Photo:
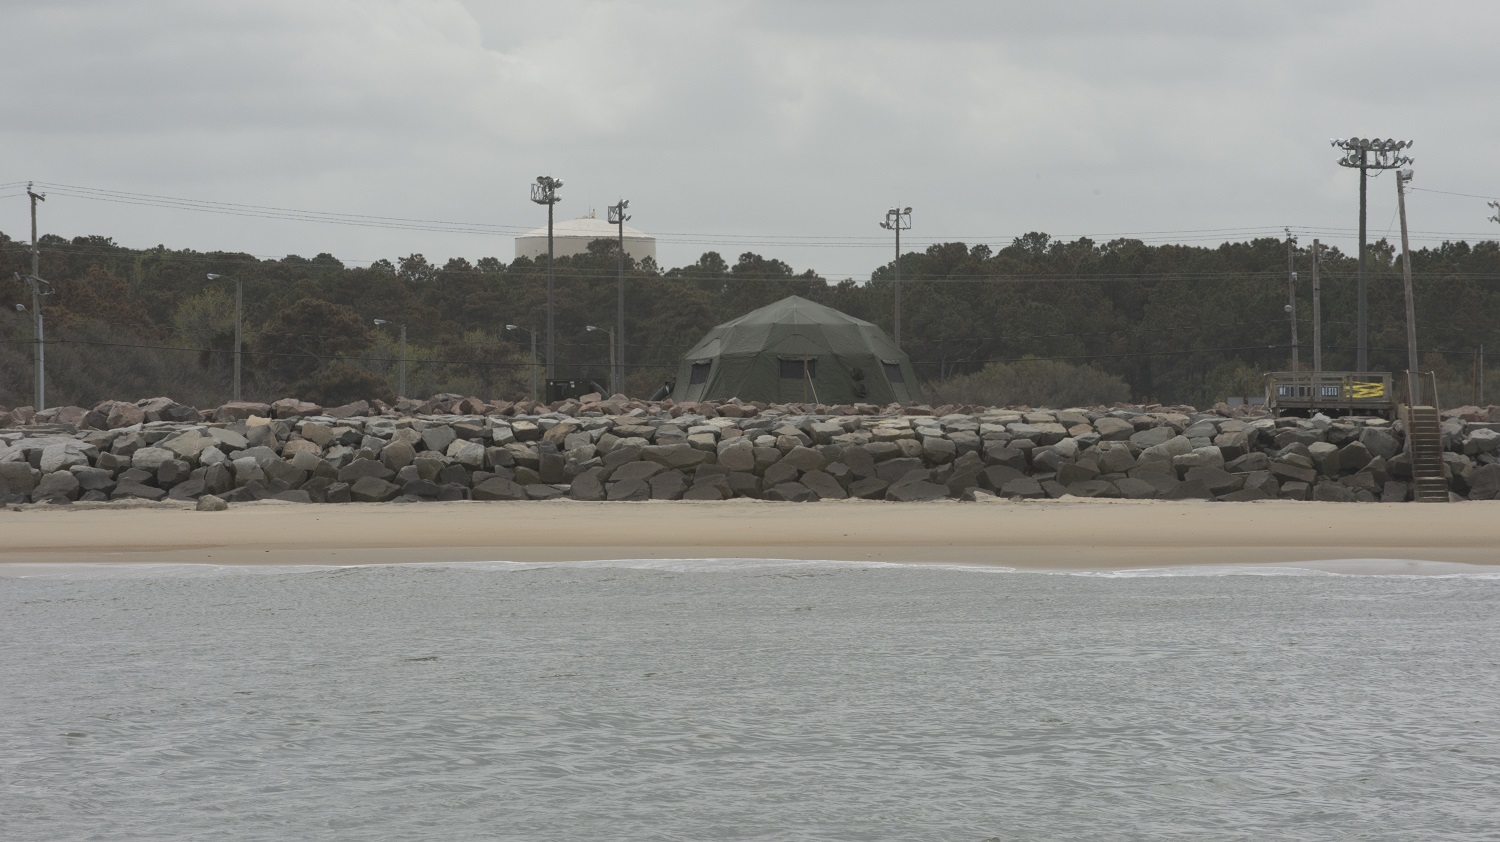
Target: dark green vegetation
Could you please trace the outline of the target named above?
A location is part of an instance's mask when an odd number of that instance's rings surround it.
[[[393,398],[398,323],[409,326],[408,392],[416,397],[444,391],[513,400],[530,392],[530,339],[505,323],[536,329],[545,348],[545,265],[530,260],[456,259],[437,267],[418,254],[351,269],[329,255],[262,260],[244,254],[123,248],[107,237],[42,237],[41,273],[58,291],[46,301],[50,406],[163,395],[203,407],[230,397],[235,278],[244,282],[246,399],[294,396],[329,404],[365,397]],[[1285,242],[1267,239],[1208,248],[1123,240],[1058,242],[1034,232],[1002,249],[948,242],[902,256],[903,343],[934,403],[988,401],[980,387],[997,378],[1007,403],[1051,401],[1058,378],[1098,388],[1068,393],[1076,402],[1117,400],[1123,387],[1132,400],[1208,404],[1229,395],[1260,393],[1260,372],[1290,366]],[[892,265],[880,268],[869,282],[831,281],[749,252],[732,264],[710,251],[693,264],[664,271],[650,265],[631,267],[627,282],[628,393],[644,398],[675,373],[679,357],[715,325],[794,293],[891,329]],[[1500,244],[1448,243],[1413,253],[1420,337],[1426,364],[1439,370],[1445,405],[1469,401],[1475,349],[1482,343],[1500,358]],[[612,241],[599,241],[591,254],[558,260],[556,289],[559,375],[608,380],[608,340],[585,325],[614,326],[617,259]],[[31,403],[31,321],[13,307],[30,300],[11,273],[30,271],[28,244],[0,236],[0,406]],[[1370,339],[1372,368],[1395,371],[1405,368],[1404,308],[1397,251],[1383,240],[1372,247]],[[1322,274],[1325,369],[1350,368],[1354,359],[1355,261],[1325,248]],[[1301,363],[1311,364],[1310,264],[1306,248],[1298,252]],[[1031,357],[1091,368],[1076,379],[1072,368],[993,369],[984,377],[963,377]],[[1486,395],[1500,394],[1500,382],[1492,377]]]

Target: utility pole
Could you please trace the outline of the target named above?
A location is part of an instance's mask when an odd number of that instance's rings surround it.
[[[625,212],[629,205],[628,200],[620,199],[618,203],[608,208],[610,222],[618,226],[618,240],[619,262],[617,289],[617,323],[612,348],[614,360],[612,364],[613,389],[617,393],[623,393],[625,380],[624,376],[625,360],[625,267],[626,257],[623,227],[625,222],[631,218]]]
[[[887,211],[885,222],[880,223],[881,227],[895,232],[894,295],[893,341],[899,346],[901,342],[901,304],[900,231],[911,229],[911,207],[900,209],[893,207]]]
[[[1418,363],[1414,306],[1414,296],[1410,257],[1405,200],[1405,186],[1412,177],[1412,170],[1396,170],[1396,182],[1398,197],[1398,209],[1400,220],[1402,244],[1403,278],[1405,299],[1408,360],[1408,377],[1413,403],[1423,405],[1421,380],[1417,377]]]
[[[554,304],[554,206],[560,199],[556,191],[563,186],[563,181],[547,176],[539,176],[531,187],[531,199],[534,203],[545,204],[548,210],[548,233],[546,343],[546,376],[548,380],[555,379]]]
[[[45,194],[40,194],[33,191],[33,183],[27,182],[27,194],[30,199],[31,245],[32,268],[28,285],[32,293],[32,308],[34,319],[35,362],[36,366],[34,404],[38,412],[46,408],[44,331],[41,298],[45,293],[40,290],[42,282],[40,277],[37,214],[37,203],[45,200]]]
[[[1368,367],[1367,301],[1367,182],[1369,170],[1395,169],[1415,162],[1398,152],[1413,145],[1412,141],[1383,140],[1358,137],[1332,140],[1331,145],[1343,150],[1345,154],[1337,163],[1341,166],[1358,169],[1360,174],[1359,242],[1357,292],[1357,353],[1356,370],[1363,373]]]
[[[1291,363],[1293,372],[1300,372],[1299,355],[1299,348],[1296,299],[1296,288],[1297,274],[1294,270],[1294,253],[1296,241],[1289,228],[1285,228],[1287,239],[1289,299],[1286,308],[1289,315],[1291,334]]]
[[[235,340],[234,365],[232,387],[232,401],[241,401],[242,340],[243,288],[242,278],[237,276],[235,280],[236,286],[235,331]],[[214,273],[208,273],[206,277],[210,282],[220,279],[222,275]]]
[[[1320,374],[1322,370],[1322,354],[1320,284],[1319,268],[1320,256],[1320,241],[1314,238],[1312,248],[1312,282],[1313,354],[1313,371]]]

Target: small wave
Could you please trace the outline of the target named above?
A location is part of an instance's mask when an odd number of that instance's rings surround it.
[[[912,570],[999,574],[1027,574],[1112,579],[1249,576],[1310,577],[1461,578],[1500,580],[1500,567],[1472,564],[1411,559],[1381,558],[1337,559],[1256,564],[1193,564],[1120,569],[1052,568],[1021,568],[990,564],[768,558],[712,557],[704,558],[632,558],[568,561],[448,561],[357,564],[239,565],[199,563],[29,563],[0,564],[0,578],[120,579],[125,578],[203,578],[232,575],[257,575],[335,573],[388,570],[449,570],[475,572],[514,572],[553,569],[607,569],[653,571],[672,573],[784,572],[823,570]]]

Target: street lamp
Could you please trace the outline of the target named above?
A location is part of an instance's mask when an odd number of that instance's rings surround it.
[[[563,186],[563,181],[547,176],[539,176],[531,187],[531,199],[534,203],[545,204],[548,210],[548,224],[547,299],[547,323],[546,328],[547,360],[547,376],[549,380],[555,377],[554,304],[554,238],[553,234],[554,216],[554,205],[561,199],[557,195],[557,190]]]
[[[1358,169],[1360,173],[1360,196],[1357,301],[1357,356],[1356,369],[1361,372],[1368,368],[1366,247],[1367,233],[1367,185],[1368,171],[1395,169],[1413,163],[1413,159],[1399,153],[1413,145],[1412,141],[1356,138],[1330,140],[1331,145],[1344,151],[1344,155],[1338,162],[1339,166]]]
[[[624,383],[625,351],[624,347],[625,329],[625,302],[624,291],[626,254],[623,229],[624,225],[631,217],[625,214],[630,201],[622,199],[617,204],[609,207],[609,221],[618,226],[619,266],[617,288],[617,323],[616,332],[612,337],[612,345],[618,350],[611,367],[612,391],[617,394],[621,393]]]
[[[398,373],[398,381],[397,392],[398,398],[406,396],[407,339],[406,324],[399,324],[400,332],[400,359]],[[391,324],[387,320],[379,319],[374,319],[373,323],[377,326]]]
[[[534,330],[526,328],[513,324],[507,324],[504,328],[509,331],[521,330],[530,335],[531,351],[531,399],[534,403],[537,399],[537,352],[536,333]]]
[[[887,211],[885,222],[879,223],[882,228],[895,232],[895,258],[893,340],[899,347],[901,340],[900,257],[900,231],[911,228],[911,207],[900,209],[893,207]]]
[[[612,393],[619,393],[620,385],[617,379],[615,333],[608,329],[592,325],[588,325],[585,329],[589,332],[601,331],[606,333],[609,337],[610,341],[610,354],[611,388]]]
[[[31,309],[34,319],[34,336],[36,368],[35,377],[35,410],[40,411],[46,409],[44,322],[41,305],[41,298],[54,292],[50,283],[34,275],[23,275],[15,272],[15,278],[26,285],[31,293],[33,304]],[[26,312],[27,308],[22,304],[16,304],[17,312]]]
[[[232,400],[237,401],[241,399],[242,334],[242,310],[243,298],[242,281],[238,276],[235,280],[236,289],[234,371],[233,375]],[[214,273],[207,273],[207,280],[212,281],[220,279],[222,275]]]

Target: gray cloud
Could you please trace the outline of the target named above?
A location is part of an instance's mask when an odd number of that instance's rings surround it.
[[[10,41],[0,68],[29,99],[0,130],[5,182],[28,179],[228,202],[531,227],[545,218],[525,196],[529,180],[545,172],[565,179],[563,217],[628,196],[639,228],[661,234],[664,263],[685,264],[705,250],[759,252],[836,277],[864,276],[890,253],[876,224],[892,202],[915,206],[913,244],[957,238],[999,245],[1028,230],[1095,237],[1219,228],[1235,239],[1292,225],[1336,240],[1355,225],[1356,178],[1336,165],[1327,138],[1352,133],[1416,138],[1417,187],[1480,194],[1500,193],[1500,184],[1479,163],[1495,160],[1499,119],[1487,105],[1497,7],[1457,2],[1426,4],[1419,13],[1400,3],[1063,3],[550,2],[546,4],[327,0],[223,4],[158,2],[9,3]],[[350,227],[190,213],[60,197],[45,208],[43,229],[63,234],[106,233],[126,244],[235,249],[264,254],[331,252],[353,262],[420,251],[433,258],[511,255],[510,238]],[[1498,234],[1479,200],[1417,192],[1410,208],[1419,239]],[[1395,189],[1386,178],[1372,184],[1371,230],[1387,234]],[[0,231],[25,234],[25,202],[0,199]],[[830,237],[840,245],[805,245],[805,237]]]

